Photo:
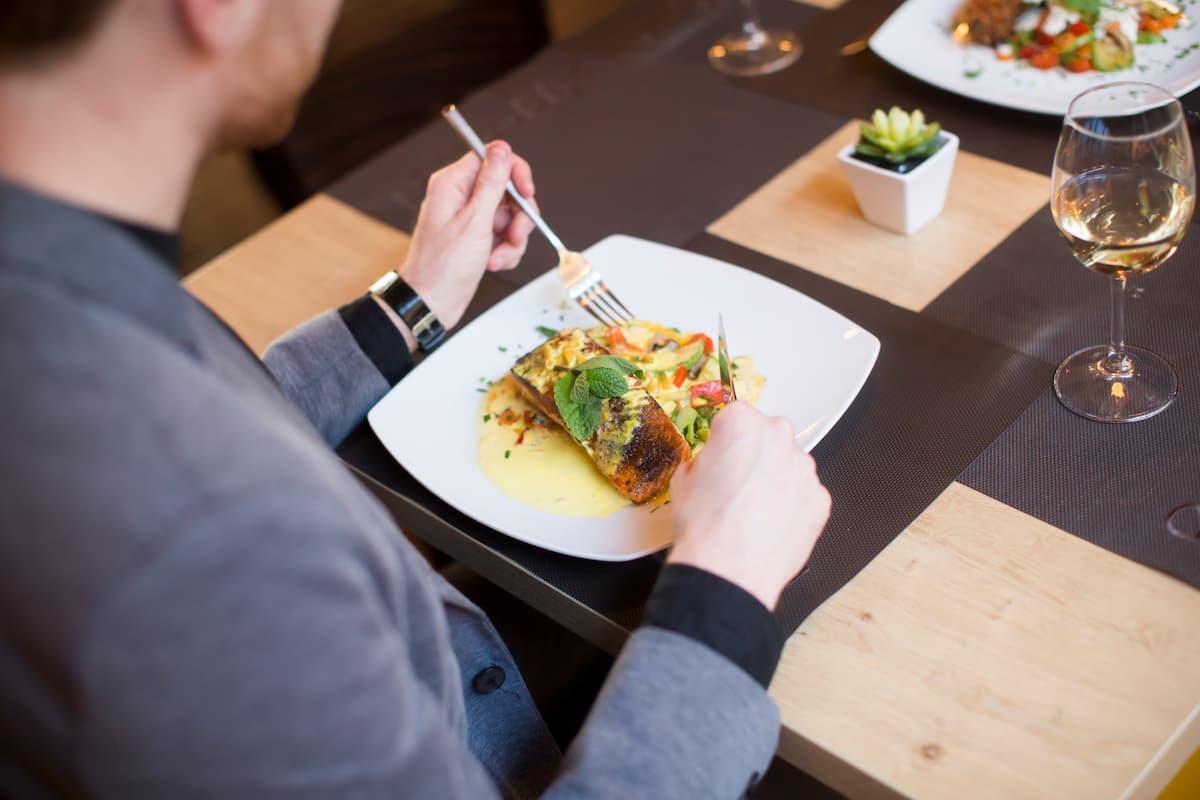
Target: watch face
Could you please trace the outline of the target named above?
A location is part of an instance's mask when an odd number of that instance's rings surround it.
[[[375,281],[368,289],[368,293],[380,296],[384,293],[399,280],[399,276],[395,269],[386,273]]]

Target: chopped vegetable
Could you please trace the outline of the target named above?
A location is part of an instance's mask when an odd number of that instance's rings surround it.
[[[1092,63],[1089,54],[1078,55],[1063,63],[1063,66],[1069,71],[1075,73],[1089,72],[1092,68]]]
[[[1111,31],[1105,36],[1093,42],[1092,53],[1092,65],[1098,71],[1105,72],[1114,71],[1126,68],[1132,65],[1134,61],[1134,54],[1132,42],[1119,31]]]
[[[673,418],[674,423],[690,446],[695,447],[707,440],[709,432],[713,409],[703,409],[699,410],[689,407],[680,407]],[[711,412],[706,414],[705,410]]]
[[[713,405],[718,405],[727,401],[719,380],[714,380],[692,386],[689,391],[692,401],[693,407],[706,404]]]
[[[1127,69],[1135,65],[1135,45],[1150,45],[1166,42],[1162,32],[1191,24],[1175,5],[1157,0],[1123,0],[1025,0],[1012,8],[1004,4],[996,5],[988,0],[967,0],[954,19],[974,18],[969,41],[992,46],[998,61],[1020,60],[1039,70],[1052,70],[1060,66],[1068,72],[1083,73],[1093,70],[1107,72]],[[980,70],[972,65],[965,74],[973,78]]]
[[[672,383],[676,388],[681,387],[688,376],[688,366],[681,364],[676,371],[672,379]]]
[[[1046,70],[1051,69],[1060,65],[1060,57],[1058,53],[1048,49],[1044,49],[1032,56],[1029,60],[1030,64],[1037,69]]]
[[[713,343],[710,337],[702,333],[696,333],[684,342],[685,345],[698,341],[703,342],[703,354],[711,354],[714,348]]]

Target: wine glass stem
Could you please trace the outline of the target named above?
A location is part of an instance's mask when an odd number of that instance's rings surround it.
[[[745,16],[745,20],[743,24],[743,30],[748,34],[752,35],[762,31],[762,27],[761,18],[755,0],[741,0]]]
[[[1111,302],[1111,318],[1110,341],[1108,354],[1099,367],[1112,378],[1132,376],[1133,366],[1125,350],[1125,324],[1124,319],[1126,278],[1120,277],[1111,280],[1110,292]]]

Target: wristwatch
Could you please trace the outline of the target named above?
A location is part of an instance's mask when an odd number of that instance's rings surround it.
[[[393,269],[381,277],[370,286],[368,292],[378,297],[391,307],[412,332],[421,350],[427,354],[436,349],[444,340],[447,334],[446,329],[413,288]]]

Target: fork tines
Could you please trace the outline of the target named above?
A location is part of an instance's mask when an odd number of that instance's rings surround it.
[[[616,326],[633,321],[634,316],[609,288],[605,282],[593,273],[593,279],[586,282],[584,286],[579,287],[575,298],[576,302],[603,325]]]

